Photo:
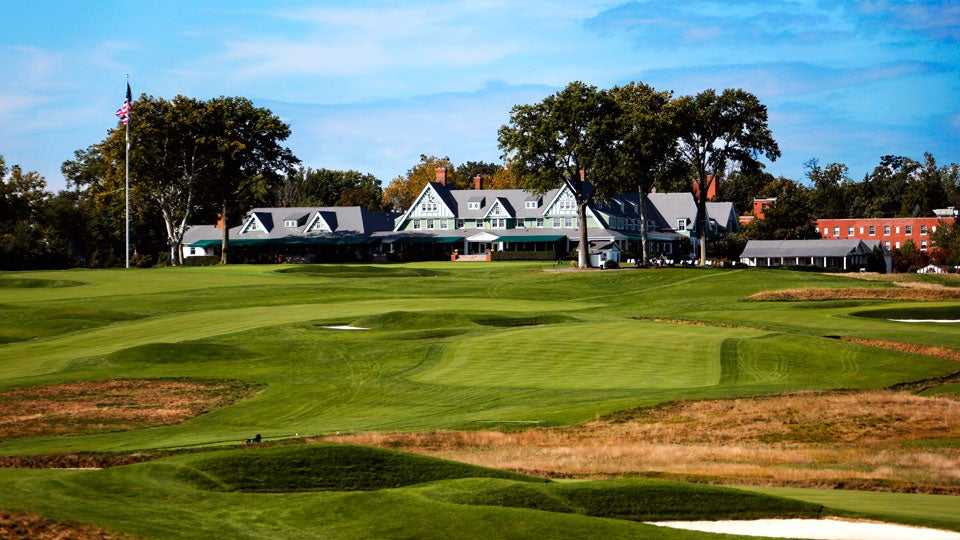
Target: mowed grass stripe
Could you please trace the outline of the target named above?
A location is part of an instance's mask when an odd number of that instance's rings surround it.
[[[733,334],[745,338],[763,335],[756,331],[723,329],[631,321],[605,323],[595,323],[519,328],[468,337],[448,345],[439,363],[430,369],[411,376],[415,381],[463,386],[605,389],[614,388],[683,388],[717,385],[721,375],[720,345]]]
[[[389,311],[429,311],[449,308],[449,300],[424,298],[415,300],[405,299],[373,300],[332,303],[251,307],[193,312],[158,316],[143,320],[122,322],[88,331],[72,333],[58,338],[9,344],[0,347],[0,378],[15,378],[39,375],[59,371],[69,361],[87,356],[108,354],[124,349],[152,343],[188,341],[248,331],[256,328],[281,325],[321,319],[341,318],[348,319]],[[476,309],[514,312],[563,310],[570,311],[570,304],[512,300],[492,300],[478,299],[470,305]],[[590,308],[587,303],[579,308]]]

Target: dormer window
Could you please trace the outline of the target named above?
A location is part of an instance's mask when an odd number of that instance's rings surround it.
[[[298,224],[298,220],[292,219],[288,219],[284,221],[284,227],[287,228],[297,228]]]
[[[479,210],[480,208],[480,203],[478,202],[468,202],[466,207],[470,210]]]
[[[525,208],[528,209],[536,209],[538,206],[538,201],[534,200],[527,200],[529,201],[525,201]]]
[[[249,231],[262,231],[264,230],[260,223],[256,218],[252,219],[248,226],[246,230]]]

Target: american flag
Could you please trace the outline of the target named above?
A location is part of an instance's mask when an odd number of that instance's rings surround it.
[[[126,95],[125,99],[121,108],[117,110],[116,115],[124,125],[128,125],[130,119],[131,113],[131,105],[132,101],[131,90],[128,82],[127,84]]]

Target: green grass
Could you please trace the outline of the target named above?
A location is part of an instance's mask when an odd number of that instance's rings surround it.
[[[399,265],[244,266],[124,270],[0,273],[0,390],[82,380],[175,377],[236,380],[263,388],[256,396],[174,426],[67,437],[43,437],[0,441],[0,454],[125,451],[232,445],[259,432],[269,439],[347,431],[449,429],[573,424],[614,411],[684,399],[716,399],[802,390],[877,388],[950,374],[955,362],[865,346],[830,338],[846,336],[960,348],[960,329],[951,325],[918,325],[888,321],[887,313],[958,313],[957,304],[883,301],[745,302],[744,298],[759,291],[811,287],[891,287],[811,272],[680,269],[550,273],[535,263],[420,263]],[[651,492],[672,506],[700,497],[686,485],[629,483],[530,484],[519,480],[430,476],[427,464],[406,467],[391,490],[360,473],[327,457],[298,468],[275,458],[276,469],[250,456],[305,452],[296,446],[261,453],[196,454],[98,472],[0,470],[0,509],[28,509],[58,518],[87,521],[149,537],[286,537],[303,530],[314,536],[467,536],[497,530],[500,536],[578,536],[691,537],[626,521],[647,513],[624,502]],[[269,483],[271,477],[302,481],[295,493]],[[722,504],[732,512],[747,512],[769,503],[745,499],[749,505]],[[945,507],[904,519],[940,521]],[[703,321],[706,327],[652,322],[653,318]],[[323,327],[342,323],[370,329],[363,331],[332,330]],[[945,384],[926,393],[958,393],[957,384]],[[195,479],[201,478],[228,491],[201,490]],[[373,491],[345,492],[343,486],[365,484]],[[769,513],[788,516],[792,510],[773,505]],[[691,504],[678,513],[696,512],[701,505]],[[267,474],[248,486],[257,470]],[[228,472],[247,471],[240,480]]]

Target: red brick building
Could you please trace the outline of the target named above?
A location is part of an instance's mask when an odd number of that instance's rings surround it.
[[[817,227],[823,239],[858,239],[866,241],[882,241],[888,249],[893,250],[902,247],[908,239],[913,241],[917,248],[923,251],[929,250],[932,243],[930,237],[941,225],[941,221],[946,224],[953,223],[956,217],[922,217],[920,218],[866,218],[844,219],[817,219]]]

